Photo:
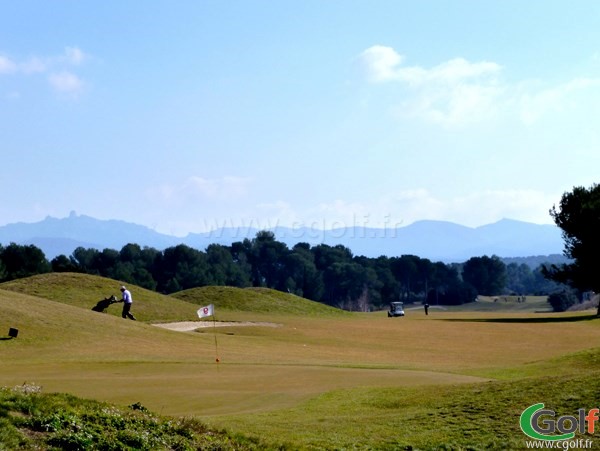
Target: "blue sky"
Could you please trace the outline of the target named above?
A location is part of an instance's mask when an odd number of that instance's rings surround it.
[[[424,219],[446,220],[474,227],[506,218],[552,224],[548,211],[566,190],[598,182],[600,162],[600,3],[596,1],[561,2],[555,1],[207,1],[99,2],[4,1],[0,18],[0,139],[2,155],[0,186],[0,225],[67,216],[72,211],[102,219],[121,219],[175,235],[209,230],[219,226],[306,226],[323,229],[347,226],[393,227]]]

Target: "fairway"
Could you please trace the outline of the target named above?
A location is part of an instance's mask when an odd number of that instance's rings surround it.
[[[65,392],[84,397],[126,405],[138,402],[159,414],[200,417],[212,425],[248,435],[260,430],[277,441],[318,448],[319,440],[288,429],[277,417],[296,418],[299,428],[308,427],[309,419],[343,407],[340,403],[371,393],[365,406],[392,390],[393,395],[415,400],[411,409],[429,405],[432,394],[468,387],[468,393],[491,384],[514,383],[547,376],[571,378],[589,373],[586,355],[594,355],[600,342],[600,323],[591,312],[563,314],[520,312],[466,312],[431,309],[428,317],[420,310],[409,310],[404,318],[387,318],[385,312],[346,314],[289,314],[282,310],[268,312],[216,307],[216,319],[273,323],[278,327],[260,326],[207,327],[187,332],[169,330],[144,322],[127,321],[117,317],[118,305],[108,314],[93,312],[61,292],[70,302],[58,302],[39,296],[42,290],[36,284],[37,295],[7,290],[0,284],[0,329],[19,328],[18,339],[0,340],[0,386],[12,386],[30,382],[41,385],[46,392]],[[156,322],[174,319],[191,322],[196,306],[181,300],[158,295],[150,301]],[[329,428],[344,427],[376,411],[367,409],[350,415],[341,423],[333,417],[323,421]],[[161,314],[162,304],[174,301],[178,314]],[[349,429],[336,443],[356,440]],[[149,315],[141,300],[133,311]],[[582,407],[592,407],[592,400],[581,399]],[[393,429],[379,434],[389,439],[394,434]],[[534,396],[526,402],[544,401]]]

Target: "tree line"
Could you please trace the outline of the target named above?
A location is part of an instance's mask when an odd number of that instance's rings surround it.
[[[363,311],[382,308],[392,301],[403,301],[407,303],[426,301],[433,305],[456,305],[474,301],[478,295],[524,294],[547,294],[556,291],[557,284],[544,277],[542,266],[532,270],[528,265],[513,263],[507,265],[497,256],[474,257],[461,264],[447,264],[412,255],[371,258],[353,255],[350,249],[342,245],[335,245],[299,243],[291,248],[276,239],[271,231],[259,231],[255,237],[228,245],[210,244],[204,252],[182,244],[162,250],[127,243],[121,250],[77,247],[71,256],[60,255],[49,261],[37,246],[11,244],[5,247],[0,246],[0,282],[47,272],[79,272],[107,277],[167,294],[191,288],[212,285],[242,287],[268,287],[348,310]]]

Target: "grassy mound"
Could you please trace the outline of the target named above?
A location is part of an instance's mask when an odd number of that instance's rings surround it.
[[[83,361],[93,360],[98,361],[137,361],[157,358],[165,359],[165,348],[174,347],[191,353],[196,345],[189,337],[183,334],[177,334],[137,321],[123,320],[122,318],[85,309],[37,297],[0,289],[0,337],[6,337],[9,327],[19,329],[18,339],[10,340],[4,339],[0,341],[0,359],[6,362]],[[157,343],[162,344],[158,350]]]
[[[76,273],[49,273],[11,281],[0,284],[0,289],[42,298],[90,310],[99,301],[114,294],[120,299],[120,294],[119,290],[121,282],[102,277]],[[196,308],[188,303],[143,288],[131,286],[130,288],[134,301],[132,309],[138,320],[155,322],[178,321],[197,319]],[[122,304],[113,304],[107,308],[106,313],[120,317]]]
[[[238,437],[232,438],[225,433],[210,429],[197,420],[184,418],[178,419],[160,417],[152,413],[139,403],[133,404],[126,408],[79,398],[64,394],[43,394],[37,386],[29,384],[11,388],[0,388],[0,449],[64,449],[77,450],[81,449],[122,450],[126,449],[147,450],[165,449],[176,450],[208,449],[231,450],[244,450],[257,449],[257,444]]]
[[[198,305],[214,304],[216,308],[220,310],[252,312],[259,313],[301,315],[308,316],[327,316],[350,315],[347,312],[316,302],[305,299],[298,296],[266,288],[248,288],[244,289],[232,287],[216,286],[209,286],[185,290],[172,295],[174,298]]]

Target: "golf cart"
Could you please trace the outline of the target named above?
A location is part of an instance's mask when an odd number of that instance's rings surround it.
[[[387,314],[389,318],[390,317],[404,316],[405,315],[403,307],[403,302],[391,302],[390,305],[390,309]]]

